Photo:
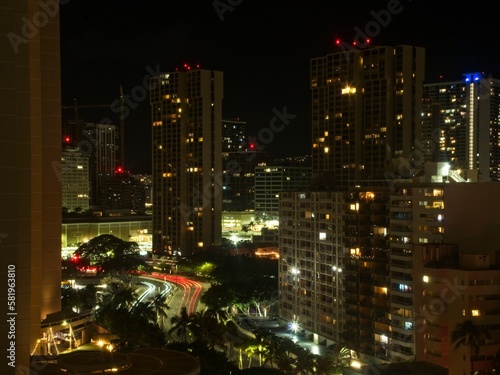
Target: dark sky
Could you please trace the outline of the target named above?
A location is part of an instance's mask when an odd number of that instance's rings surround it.
[[[141,97],[144,78],[159,68],[163,72],[172,71],[186,63],[224,72],[223,116],[247,121],[250,134],[256,136],[274,116],[273,109],[282,110],[286,105],[288,113],[297,115],[282,132],[276,133],[273,140],[265,145],[265,150],[275,157],[309,154],[311,145],[310,116],[309,63],[311,58],[325,55],[336,51],[335,38],[352,41],[358,29],[365,30],[370,24],[373,28],[372,45],[412,44],[426,48],[426,82],[436,82],[439,74],[443,74],[446,80],[460,79],[463,72],[482,71],[500,78],[499,33],[491,2],[422,1],[414,0],[396,1],[274,0],[202,0],[196,1],[144,0],[72,0],[61,6],[62,105],[72,105],[75,98],[80,105],[111,105],[101,109],[83,109],[79,112],[86,121],[97,122],[107,117],[118,125],[118,116],[112,105],[118,98],[121,84],[125,95],[136,94],[125,119],[126,137],[126,167],[134,173],[151,173],[151,150],[150,113],[149,98]],[[388,6],[398,11],[377,21],[376,13],[387,15]],[[219,15],[213,3],[232,8]],[[74,118],[73,110],[64,109],[63,118]],[[385,23],[377,29],[373,22]]]

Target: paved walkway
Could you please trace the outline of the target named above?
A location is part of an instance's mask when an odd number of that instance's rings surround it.
[[[277,321],[273,320],[270,318],[264,318],[256,317],[252,316],[252,318],[260,327],[268,329],[275,334],[280,337],[287,337],[291,339],[300,346],[310,350],[313,354],[322,355],[326,354],[327,348],[323,345],[317,344],[310,340],[298,334],[288,332],[287,327],[287,323],[281,320]]]

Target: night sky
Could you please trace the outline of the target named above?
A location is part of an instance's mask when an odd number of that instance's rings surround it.
[[[445,81],[461,79],[462,73],[482,71],[500,79],[499,30],[491,3],[484,1],[469,2],[401,0],[377,1],[291,0],[211,0],[189,1],[153,0],[71,0],[61,6],[62,105],[71,106],[77,100],[79,105],[110,105],[99,109],[81,109],[80,114],[87,122],[99,122],[107,117],[118,125],[117,102],[120,84],[125,94],[131,97],[125,122],[126,136],[126,168],[133,173],[151,173],[151,142],[149,98],[143,96],[144,78],[156,71],[169,72],[186,63],[224,72],[223,116],[228,119],[237,118],[247,122],[250,135],[256,136],[274,116],[273,109],[282,110],[286,105],[288,114],[297,115],[282,132],[278,133],[264,148],[273,157],[296,156],[310,153],[311,142],[310,119],[309,60],[337,51],[334,40],[339,38],[347,42],[353,41],[358,31],[372,25],[372,45],[389,45],[408,44],[426,47],[426,82],[436,82],[442,73]],[[73,109],[63,109],[63,118],[74,119]],[[386,15],[389,7],[396,11],[389,17],[376,19],[376,14]]]

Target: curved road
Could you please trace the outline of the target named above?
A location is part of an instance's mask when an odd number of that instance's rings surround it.
[[[156,280],[175,284],[176,286],[172,292],[172,298],[168,304],[170,308],[177,312],[177,315],[179,315],[183,307],[186,307],[189,315],[194,313],[204,307],[199,303],[199,299],[204,289],[204,285],[198,281],[192,280],[183,276],[154,272],[152,274],[145,276],[145,275],[140,278],[151,278]]]

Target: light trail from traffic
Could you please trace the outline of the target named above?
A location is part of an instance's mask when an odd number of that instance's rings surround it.
[[[179,275],[171,276],[173,275],[154,272],[148,277],[151,277],[176,284],[183,289],[182,293],[181,302],[179,306],[178,314],[180,314],[182,307],[186,307],[188,315],[195,314],[198,300],[203,290],[202,285],[198,282]]]

